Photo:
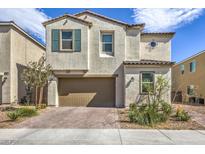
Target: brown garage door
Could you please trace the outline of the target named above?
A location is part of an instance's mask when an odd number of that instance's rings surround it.
[[[58,87],[59,97],[59,105],[62,106],[78,106],[99,107],[114,107],[115,105],[115,79],[113,78],[63,78],[59,79]]]

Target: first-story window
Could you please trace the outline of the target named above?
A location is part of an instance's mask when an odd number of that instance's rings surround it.
[[[102,51],[108,53],[112,53],[113,51],[113,33],[107,33],[109,32],[104,33],[103,31],[102,35],[102,39],[101,37],[102,41]]]
[[[194,85],[191,85],[187,86],[187,94],[190,95],[194,95]]]
[[[70,30],[62,30],[61,33],[61,49],[64,50],[72,50],[73,48],[73,34],[72,30],[68,31]]]
[[[154,89],[154,73],[152,72],[142,72],[141,75],[141,93],[146,93],[150,91],[153,91]]]

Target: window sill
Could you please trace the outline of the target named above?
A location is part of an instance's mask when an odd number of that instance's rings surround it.
[[[114,58],[114,54],[113,53],[109,53],[103,52],[104,53],[100,53],[100,57],[107,58]]]

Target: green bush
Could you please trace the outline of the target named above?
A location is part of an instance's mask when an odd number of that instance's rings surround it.
[[[7,115],[10,119],[10,120],[15,121],[19,116],[19,114],[15,111],[11,111],[13,112],[8,112]]]
[[[20,117],[29,117],[37,115],[37,110],[33,108],[18,108],[16,111]]]
[[[133,111],[134,109],[135,111],[137,107],[136,103],[132,103],[129,105],[129,109]]]
[[[37,108],[38,109],[44,109],[48,106],[45,104],[40,104],[42,105],[38,105]]]
[[[133,122],[137,123],[141,125],[148,125],[153,126],[155,124],[166,121],[169,117],[172,111],[171,105],[167,104],[169,103],[162,102],[164,103],[156,103],[148,104],[144,104],[140,106],[138,106],[130,105],[129,112],[128,111],[128,116],[131,122]]]
[[[176,112],[176,116],[177,120],[182,121],[187,121],[191,118],[189,114],[188,115],[188,111],[187,113],[183,108],[178,108]]]

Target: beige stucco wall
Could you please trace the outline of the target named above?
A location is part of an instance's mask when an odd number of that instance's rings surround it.
[[[10,27],[8,26],[0,26],[0,74],[6,72],[8,72],[9,74],[6,76],[1,76],[1,78],[0,78],[3,82],[3,79],[4,81],[2,85],[0,85],[1,91],[1,98],[0,103],[9,103],[10,101],[10,69],[10,36]],[[7,78],[5,81],[4,78],[5,77]]]
[[[22,97],[26,94],[24,82],[21,79],[21,74],[28,63],[28,62],[33,61],[38,61],[43,54],[45,54],[45,50],[43,48],[36,44],[25,36],[20,33],[19,31],[15,30],[15,28],[12,28],[11,31],[11,63],[10,61],[11,67],[10,66],[11,71],[10,72],[12,80],[11,81],[11,102],[19,102]]]
[[[73,19],[69,18],[68,20],[64,19],[48,25],[46,27],[46,38],[47,42],[46,47],[47,59],[47,63],[51,64],[53,69],[56,70],[76,69],[80,69],[84,70],[88,69],[88,39],[89,27],[85,23],[79,22]],[[52,37],[51,36],[52,34],[51,30],[54,29],[81,29],[81,52],[64,51],[52,52],[52,46],[51,42]]]
[[[92,23],[92,27],[90,29],[79,21],[68,18],[65,24],[66,19],[65,19],[46,25],[46,34],[47,44],[46,49],[48,61],[53,67],[53,69],[65,70],[80,69],[84,69],[88,68],[88,72],[85,73],[85,75],[89,75],[93,74],[95,75],[110,74],[108,75],[116,74],[116,106],[119,107],[124,106],[125,102],[127,98],[125,98],[125,79],[123,61],[126,60],[140,60],[140,58],[145,59],[170,60],[170,43],[168,39],[167,40],[158,38],[154,38],[161,41],[151,54],[146,47],[147,42],[154,37],[149,35],[149,38],[140,39],[140,30],[136,29],[128,29],[123,25],[108,21],[102,18],[97,17],[90,14],[84,14],[78,18],[84,19]],[[51,52],[51,29],[79,29],[79,27],[82,31],[82,37],[81,35],[82,42],[81,44],[82,50],[80,53],[66,52]],[[104,32],[109,31],[114,33],[114,56],[109,56],[102,54],[101,49],[102,51],[100,36],[101,38],[101,32]],[[58,87],[56,79],[48,86],[48,96],[50,101],[47,102],[51,105],[58,104],[56,98],[58,98],[57,89]],[[134,98],[128,98],[128,103]],[[136,90],[134,86],[130,91]],[[131,97],[132,92],[130,92],[130,96],[126,96],[127,97]],[[149,69],[153,71],[152,67]],[[136,97],[133,94],[132,97]]]
[[[135,29],[128,29],[126,33],[126,53],[125,51],[126,56],[125,59],[128,60],[140,60],[140,31]]]
[[[161,75],[169,81],[170,88],[169,89],[163,96],[163,98],[166,102],[171,103],[171,69],[168,65],[168,67],[162,66],[148,66],[144,67],[136,66],[125,66],[125,70],[124,68],[125,74],[125,106],[129,106],[130,103],[136,103],[140,102],[138,101],[143,99],[143,95],[140,95],[140,76],[141,72],[145,71],[149,71],[154,72],[155,80],[156,82],[157,77]]]
[[[171,61],[171,42],[170,37],[168,37],[161,35],[156,36],[152,35],[143,35],[141,36],[140,49],[140,59],[147,59],[156,60]],[[155,41],[157,42],[157,46],[155,48],[151,48],[149,44],[151,41]]]
[[[195,91],[198,96],[204,98],[205,100],[205,68],[204,70],[205,62],[205,52],[197,56],[191,58],[179,64],[173,66],[172,69],[172,91],[182,91],[183,97],[183,101],[188,101],[187,90],[187,86],[192,85],[196,86],[195,87]],[[189,64],[194,60],[196,61],[196,72],[190,72],[190,68]],[[180,65],[183,64],[184,64],[184,74],[181,74],[180,69]]]
[[[25,97],[25,86],[22,80],[21,79],[21,74],[23,70],[26,66],[29,61],[36,61],[45,53],[45,49],[41,47],[38,45],[24,34],[18,30],[13,26],[0,26],[0,73],[8,72],[7,78],[5,82],[3,84],[1,88],[2,92],[2,99],[1,99],[3,103],[7,103],[18,102],[24,95]],[[2,77],[2,81],[4,77],[5,76]]]

